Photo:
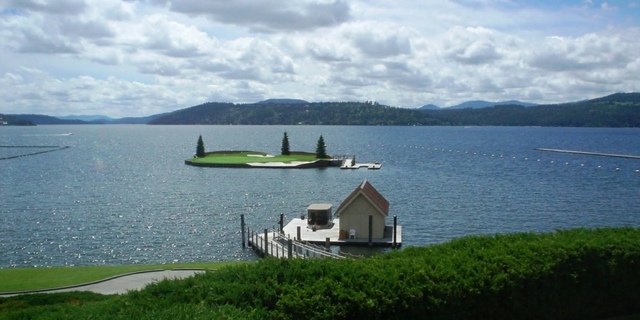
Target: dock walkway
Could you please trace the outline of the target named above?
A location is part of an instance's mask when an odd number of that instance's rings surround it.
[[[295,258],[305,259],[316,258],[325,258],[342,259],[347,256],[332,252],[327,249],[300,241],[289,238],[285,238],[283,234],[271,231],[261,232],[257,232],[252,230],[248,230],[248,245],[262,256],[290,259]]]

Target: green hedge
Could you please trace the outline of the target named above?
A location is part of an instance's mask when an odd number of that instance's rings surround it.
[[[166,281],[153,285],[142,291],[102,301],[85,303],[80,305],[64,304],[30,307],[27,298],[15,298],[25,305],[24,309],[18,308],[22,315],[45,315],[50,308],[67,317],[80,318],[169,318],[173,319],[208,318],[337,319],[596,319],[640,313],[640,229],[620,228],[591,230],[580,229],[543,234],[519,234],[465,237],[442,245],[420,248],[407,248],[397,252],[360,260],[265,260],[258,263],[230,267],[181,281]],[[20,304],[14,300],[0,300],[0,311],[7,311],[6,303]]]

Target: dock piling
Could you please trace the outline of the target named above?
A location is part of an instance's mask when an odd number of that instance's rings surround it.
[[[244,214],[241,214],[241,229],[242,245],[243,250],[246,246],[245,245],[245,223]]]
[[[279,230],[281,234],[283,232],[284,224],[284,214],[281,213],[280,215],[279,222],[279,228],[280,228]]]
[[[396,248],[397,246],[397,237],[396,239],[397,233],[397,215],[394,215],[393,222],[393,241],[392,248]]]
[[[368,217],[368,245],[371,246],[372,246],[372,241],[373,223],[373,217],[374,216],[370,215]]]
[[[301,241],[301,227],[299,226],[297,226],[297,235],[296,239],[297,241]]]
[[[325,249],[328,253],[330,250],[330,237],[326,237],[325,242]]]
[[[290,260],[292,257],[292,255],[293,243],[291,239],[288,239],[287,241],[288,257]]]
[[[268,248],[268,229],[264,229],[264,244],[263,242],[264,248],[265,256],[268,256],[269,253]]]

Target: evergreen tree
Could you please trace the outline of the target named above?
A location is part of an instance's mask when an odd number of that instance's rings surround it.
[[[289,143],[287,133],[285,130],[284,135],[282,141],[281,150],[281,154],[284,155],[290,155]]]
[[[205,149],[203,141],[202,136],[200,135],[197,142],[196,155],[196,157],[204,157],[205,155]]]
[[[320,159],[324,159],[329,157],[328,156],[326,153],[326,146],[323,138],[321,134],[320,136],[317,143],[316,152],[316,158]]]

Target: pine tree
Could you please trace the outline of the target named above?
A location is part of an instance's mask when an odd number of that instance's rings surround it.
[[[200,135],[197,142],[196,155],[196,157],[204,157],[205,155],[205,149],[203,141],[202,136]]]
[[[285,130],[284,135],[282,141],[281,150],[281,154],[284,155],[290,155],[289,143],[287,133]]]
[[[321,134],[320,136],[317,143],[316,152],[316,158],[320,159],[324,159],[328,158],[328,155],[326,153],[326,146],[323,138]]]

